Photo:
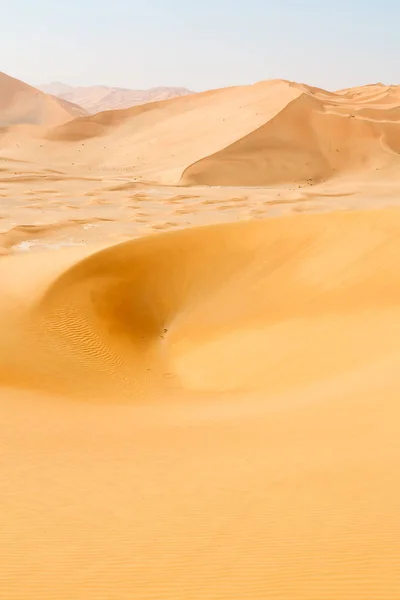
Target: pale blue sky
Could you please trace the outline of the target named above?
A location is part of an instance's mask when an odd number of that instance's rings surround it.
[[[331,89],[380,81],[384,83],[400,83],[400,0],[303,0],[140,0],[12,0],[4,2],[1,11],[0,70],[32,84],[40,84],[56,80],[75,85],[101,84],[135,88],[146,88],[158,85],[184,86],[197,90],[247,83],[270,78],[285,78]]]

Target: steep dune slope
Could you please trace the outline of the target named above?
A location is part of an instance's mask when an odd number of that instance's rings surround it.
[[[399,551],[399,452],[400,284],[397,264],[400,250],[400,213],[398,209],[299,216],[182,231],[121,244],[79,260],[74,248],[71,255],[10,257],[0,260],[0,283],[5,290],[0,299],[0,345],[2,472],[0,502],[0,578],[2,594],[8,600],[132,600],[203,600],[209,598],[248,600],[271,598],[278,600],[398,600],[400,592]]]
[[[400,167],[400,105],[391,111],[376,110],[359,107],[352,107],[322,100],[304,93],[288,105],[276,116],[260,128],[221,151],[205,158],[187,168],[180,182],[187,185],[226,185],[259,186],[289,182],[316,182],[343,173],[351,173],[378,168],[390,164]]]
[[[0,127],[6,127],[17,124],[27,124],[34,125],[55,126],[86,114],[85,110],[79,106],[48,95],[12,77],[0,72]]]

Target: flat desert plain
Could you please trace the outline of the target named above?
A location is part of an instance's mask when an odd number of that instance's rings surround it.
[[[11,600],[397,600],[400,596],[400,200],[400,88],[375,85],[333,92],[285,81],[267,81],[250,86],[222,89],[93,115],[2,74],[0,113],[0,447],[0,598]]]

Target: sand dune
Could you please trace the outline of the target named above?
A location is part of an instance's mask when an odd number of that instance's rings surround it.
[[[29,124],[36,125],[55,126],[85,114],[87,112],[82,108],[74,104],[43,93],[37,89],[30,86],[1,72],[0,73],[0,127],[6,127],[17,124]]]
[[[383,84],[377,83],[379,84],[373,84],[340,90],[336,93],[339,95],[343,95],[349,98],[357,100],[362,98],[363,102],[372,104],[376,103],[380,105],[383,104],[393,104],[398,106],[400,99],[400,86],[396,85],[392,85],[388,86]]]
[[[60,169],[79,168],[104,175],[113,173],[134,180],[167,185],[229,185],[258,186],[295,183],[314,183],[344,176],[367,175],[378,169],[398,171],[400,130],[400,93],[396,87],[370,86],[333,93],[300,84],[277,80],[247,86],[217,90],[139,106],[124,110],[108,111],[74,120],[30,137],[27,133],[10,130],[4,138],[8,155],[26,160],[33,160]]]
[[[187,185],[225,185],[258,186],[289,182],[316,182],[346,173],[357,173],[390,165],[397,169],[399,165],[400,143],[400,103],[388,114],[380,109],[347,106],[331,101],[323,101],[308,94],[303,93],[263,126],[217,153],[207,157],[188,167],[183,174],[181,182]]]
[[[398,261],[400,249],[400,95],[397,87],[375,85],[334,92],[281,80],[219,90],[76,118],[57,100],[2,75],[7,94],[0,95],[0,332],[0,597],[9,600],[262,600],[398,600],[400,594],[398,502],[400,323]]]
[[[63,598],[74,599],[186,598],[274,598],[282,600],[397,599],[400,592],[398,503],[399,329],[397,258],[400,248],[400,211],[394,209],[289,217],[188,230],[132,241],[96,252],[78,249],[52,254],[5,257],[0,262],[0,282],[9,282],[0,302],[0,355],[3,461],[1,504],[0,579],[3,596],[10,600]]]
[[[224,89],[147,104],[120,111],[110,111],[72,121],[58,127],[49,129],[38,138],[38,132],[30,138],[24,133],[22,145],[20,133],[10,130],[3,139],[7,149],[7,156],[28,160],[33,160],[55,168],[62,169],[79,166],[83,170],[105,174],[116,173],[129,178],[167,184],[177,184],[185,168],[194,162],[229,145],[260,126],[280,111],[283,105],[300,94],[299,90],[286,82],[277,81],[261,83],[254,86]]]

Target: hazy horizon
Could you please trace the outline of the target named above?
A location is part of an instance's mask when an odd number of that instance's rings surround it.
[[[400,14],[400,5],[392,0],[378,2],[355,0],[350,5],[342,0],[330,4],[309,0],[300,4],[294,0],[284,0],[278,5],[268,0],[250,0],[245,7],[236,0],[206,0],[200,4],[188,4],[180,0],[171,0],[167,5],[159,0],[151,0],[145,5],[138,0],[128,3],[116,0],[111,4],[102,0],[72,0],[67,4],[55,6],[50,0],[17,0],[3,8],[2,17],[7,26],[0,40],[0,53],[3,59],[0,69],[12,76],[37,86],[53,82],[60,82],[75,86],[101,85],[134,89],[168,86],[189,88],[194,91],[251,83],[261,80],[279,78],[302,82],[332,90],[363,84],[379,82],[393,84],[398,82],[397,66],[394,59],[400,52],[400,43],[396,29]]]
[[[125,89],[130,92],[133,88],[129,88],[124,86],[109,86],[104,83],[96,83],[89,85],[80,85],[76,86],[66,81],[54,80],[52,81],[43,82],[37,83],[28,83],[31,85],[40,89],[42,87],[56,85],[69,87],[73,88],[84,87],[104,87],[112,89]],[[136,88],[138,92],[139,91],[147,91],[151,89],[164,88],[164,87],[168,88],[185,89],[185,86],[163,86],[157,85],[155,86],[151,86],[151,88],[144,88],[143,90]]]

